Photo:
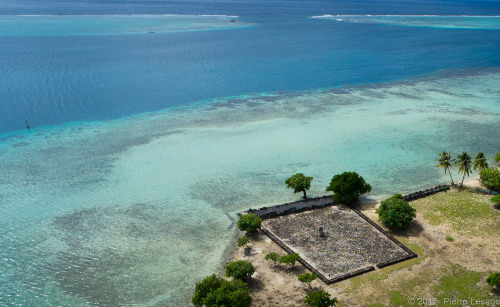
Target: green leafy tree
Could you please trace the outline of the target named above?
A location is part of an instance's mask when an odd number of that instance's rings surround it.
[[[464,152],[458,156],[455,163],[455,164],[458,168],[458,173],[463,173],[463,178],[461,182],[460,187],[462,187],[465,176],[465,175],[469,176],[471,171],[472,166],[471,157],[470,155]]]
[[[493,191],[500,192],[500,170],[495,168],[488,168],[481,171],[480,172],[480,179],[483,185],[484,185],[489,189]]]
[[[310,289],[312,289],[311,283],[317,278],[317,275],[313,273],[305,273],[303,274],[299,274],[297,277],[299,282],[300,281],[302,283],[307,283]]]
[[[251,262],[247,261],[239,260],[231,262],[230,262],[226,264],[225,269],[225,275],[228,277],[233,277],[233,278],[242,280],[250,278],[251,276],[255,271],[255,270]]]
[[[438,158],[434,160],[438,162],[438,164],[434,167],[439,167],[444,169],[444,173],[446,174],[448,172],[450,176],[452,185],[454,185],[454,182],[451,173],[450,169],[451,169],[454,163],[454,159],[451,159],[451,153],[449,152],[444,151],[440,153]]]
[[[500,148],[499,150],[496,154],[494,159],[497,164],[500,164]]]
[[[275,263],[273,264],[276,265],[276,264],[279,260],[280,259],[280,255],[279,254],[274,252],[271,252],[265,255],[265,259],[266,261],[271,260]]]
[[[500,272],[496,272],[489,275],[489,276],[486,280],[486,282],[492,286],[497,288],[500,287]]]
[[[299,257],[297,253],[291,253],[280,257],[279,259],[279,263],[281,263],[290,264],[293,268],[295,265],[295,264]]]
[[[313,179],[313,177],[308,177],[303,175],[305,174],[302,173],[298,173],[286,179],[285,183],[288,189],[289,188],[293,188],[295,193],[303,192],[304,193],[303,198],[305,199],[307,198],[306,194],[306,190],[310,189],[311,182]]]
[[[245,215],[240,215],[237,223],[238,227],[241,231],[247,231],[245,232],[250,233],[254,232],[261,227],[262,221],[259,217],[253,214],[243,214]]]
[[[493,196],[491,199],[491,201],[496,205],[494,206],[500,207],[500,193],[499,195]]]
[[[489,166],[487,162],[488,158],[482,153],[478,153],[475,158],[473,168],[475,170],[479,170],[480,171],[484,169],[487,169]]]
[[[334,176],[326,190],[334,193],[332,197],[334,201],[338,203],[351,204],[356,202],[361,194],[367,193],[371,191],[371,186],[365,182],[364,178],[360,176],[355,172],[346,172]]]
[[[410,206],[408,202],[398,197],[398,195],[395,195],[381,202],[380,206],[376,210],[380,220],[386,227],[394,229],[399,229],[403,228],[409,224],[416,216],[416,210]]]
[[[305,305],[305,306],[312,307],[324,307],[335,306],[338,302],[337,298],[330,298],[330,294],[326,292],[323,290],[316,290],[318,291],[313,291],[308,293],[304,299],[303,301]]]
[[[246,235],[243,236],[239,238],[238,237],[237,243],[238,247],[240,247],[245,246],[248,242],[249,244],[250,238]]]
[[[197,282],[195,288],[195,292],[191,300],[192,303],[196,306],[203,306],[205,298],[212,292],[213,292],[220,288],[225,281],[224,279],[220,278],[214,274],[210,276],[205,278],[201,282]]]
[[[236,279],[231,281],[224,280],[221,286],[214,291],[210,292],[203,301],[204,305],[207,307],[229,307],[227,306],[236,307],[246,307],[250,306],[252,300],[250,294],[247,284],[240,280]]]

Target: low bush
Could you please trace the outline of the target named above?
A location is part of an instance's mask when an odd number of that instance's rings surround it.
[[[330,294],[326,292],[323,290],[316,290],[318,291],[313,291],[308,293],[304,299],[303,301],[305,305],[305,306],[312,307],[324,307],[335,306],[338,302],[337,298],[333,297],[335,298],[330,299]]]
[[[307,283],[310,288],[312,288],[311,283],[313,281],[317,278],[317,275],[313,273],[305,273],[297,276],[299,282],[303,283]]]
[[[243,236],[239,238],[238,237],[237,243],[238,247],[240,247],[245,246],[248,242],[249,244],[250,238],[246,235]]]
[[[492,191],[500,192],[500,170],[495,168],[488,168],[480,171],[480,177],[482,184]]]
[[[279,260],[280,259],[280,255],[279,254],[274,252],[269,252],[271,253],[266,254],[264,259],[265,259],[266,261],[271,260],[274,262],[275,266],[276,264]]]
[[[259,217],[253,214],[245,214],[240,216],[237,223],[238,227],[241,231],[247,231],[245,232],[250,233],[254,232],[261,227],[262,221]]]
[[[238,261],[230,262],[226,264],[225,269],[225,275],[228,277],[233,277],[233,278],[242,280],[250,278],[251,276],[255,271],[255,270],[251,262],[247,261],[239,260]]]
[[[491,200],[494,204],[495,206],[499,206],[500,208],[500,193],[499,195],[493,196],[491,199]]]
[[[290,264],[293,268],[295,265],[295,264],[299,257],[297,253],[291,253],[280,257],[279,259],[279,263],[281,263]]]
[[[398,194],[397,194],[381,202],[380,206],[376,211],[379,216],[380,221],[387,227],[394,229],[399,229],[403,228],[409,224],[416,216],[416,210],[410,206],[408,202],[398,197],[397,198]]]
[[[489,276],[486,280],[487,283],[494,287],[500,287],[500,272],[496,272],[489,275]]]

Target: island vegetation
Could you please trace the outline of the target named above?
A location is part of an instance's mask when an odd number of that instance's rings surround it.
[[[494,208],[500,206],[500,195],[491,196],[479,187],[470,187],[464,184],[465,178],[475,171],[479,172],[480,183],[490,191],[500,192],[500,170],[490,166],[484,154],[478,153],[473,161],[470,155],[464,152],[452,160],[450,152],[443,151],[438,155],[436,167],[444,168],[445,174],[449,174],[452,186],[455,186],[450,169],[455,168],[462,177],[456,188],[410,202],[403,199],[402,194],[396,194],[384,200],[376,208],[362,207],[363,212],[372,219],[376,213],[380,222],[391,234],[410,248],[418,257],[374,272],[361,275],[335,284],[335,292],[340,294],[340,298],[332,297],[327,289],[318,288],[317,276],[301,267],[296,271],[295,264],[300,256],[296,253],[280,254],[279,248],[261,239],[258,231],[262,225],[261,218],[252,214],[241,214],[237,223],[239,229],[246,233],[238,239],[238,247],[246,248],[251,240],[259,248],[251,255],[244,253],[245,260],[229,261],[225,267],[227,280],[213,275],[196,284],[192,303],[196,306],[251,306],[253,299],[250,295],[254,291],[258,296],[254,304],[261,305],[271,296],[259,297],[268,289],[247,285],[256,269],[252,263],[259,260],[253,255],[266,254],[262,258],[274,274],[283,274],[287,278],[294,276],[296,282],[307,285],[305,296],[299,299],[300,293],[294,294],[295,303],[286,304],[292,306],[334,306],[339,303],[343,305],[390,306],[408,306],[409,299],[417,295],[427,295],[441,301],[446,295],[458,300],[468,295],[470,299],[499,301],[500,274],[498,265],[491,267],[487,263],[500,263],[500,254],[493,252],[500,250],[500,243],[493,238],[500,236],[500,211]],[[333,177],[327,190],[333,192],[332,199],[338,203],[351,204],[357,202],[360,195],[371,191],[371,186],[355,172],[345,172]],[[287,179],[287,188],[294,188],[294,193],[303,192],[305,197],[313,177],[305,177],[301,172]],[[468,259],[465,255],[474,255],[476,249],[483,251]],[[495,162],[500,163],[500,150],[495,157]],[[497,268],[497,271],[487,271],[486,267]],[[282,298],[289,303],[292,297]],[[485,285],[493,286],[493,293]],[[286,267],[278,264],[289,264]],[[418,291],[414,285],[419,285]]]

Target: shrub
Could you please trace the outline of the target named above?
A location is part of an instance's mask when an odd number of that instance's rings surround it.
[[[334,193],[332,197],[334,201],[338,203],[349,204],[355,203],[358,199],[361,194],[367,193],[371,191],[371,186],[360,176],[355,172],[345,172],[339,175],[335,175],[332,179],[329,186],[327,187],[326,191],[330,191]]]
[[[380,206],[376,211],[378,214],[380,220],[386,227],[396,229],[400,229],[408,225],[416,216],[414,208],[410,206],[408,202],[402,199],[393,196],[381,202]]]
[[[500,206],[500,195],[495,195],[497,196],[493,196],[491,199],[491,200],[495,205],[496,206]]]
[[[302,283],[307,283],[311,289],[311,282],[315,280],[317,278],[316,274],[312,273],[304,273],[306,274],[301,274],[297,276],[299,282],[300,281]]]
[[[499,150],[496,154],[494,159],[496,163],[500,164],[500,148]]]
[[[225,267],[225,275],[228,277],[232,277],[236,279],[240,279],[241,280],[250,278],[251,276],[255,271],[255,270],[252,264],[248,261],[238,260],[239,261],[229,262]]]
[[[493,191],[500,192],[500,170],[499,170],[495,168],[488,168],[480,171],[480,178],[483,185],[484,185],[489,189]]]
[[[231,281],[224,280],[221,286],[214,291],[210,292],[203,301],[204,305],[208,307],[230,306],[239,307],[246,307],[250,306],[252,300],[247,285],[240,280],[236,279]]]
[[[238,237],[237,243],[238,247],[241,247],[247,244],[248,242],[249,244],[250,238],[246,235],[243,236],[239,238]]]
[[[492,286],[500,287],[500,272],[496,272],[489,275],[489,276],[486,280],[486,282]]]
[[[237,223],[238,227],[241,231],[246,231],[247,233],[251,233],[255,231],[261,227],[261,223],[262,223],[261,219],[257,216],[253,214],[246,214],[240,216]]]
[[[276,266],[277,261],[280,259],[280,255],[279,254],[274,252],[271,252],[267,254],[266,253],[265,260],[269,261],[267,260],[272,260]]]
[[[313,291],[308,293],[304,299],[303,301],[305,305],[305,306],[312,307],[322,307],[335,306],[338,301],[337,298],[334,298],[330,299],[330,294],[326,292],[323,290],[316,290],[318,291]]]
[[[446,242],[447,241],[450,242],[454,242],[454,238],[448,235],[445,237]]]
[[[293,268],[295,265],[295,264],[299,257],[297,253],[291,253],[280,257],[279,259],[279,263],[281,263],[290,264]]]

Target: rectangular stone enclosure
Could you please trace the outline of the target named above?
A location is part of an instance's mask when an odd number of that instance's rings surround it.
[[[327,284],[346,279],[375,269],[375,267],[381,268],[416,256],[415,254],[359,211],[343,205],[334,205],[329,207],[280,216],[263,220],[262,231],[287,252],[297,252],[300,257],[299,261]],[[322,236],[320,236],[320,227],[322,227]]]

